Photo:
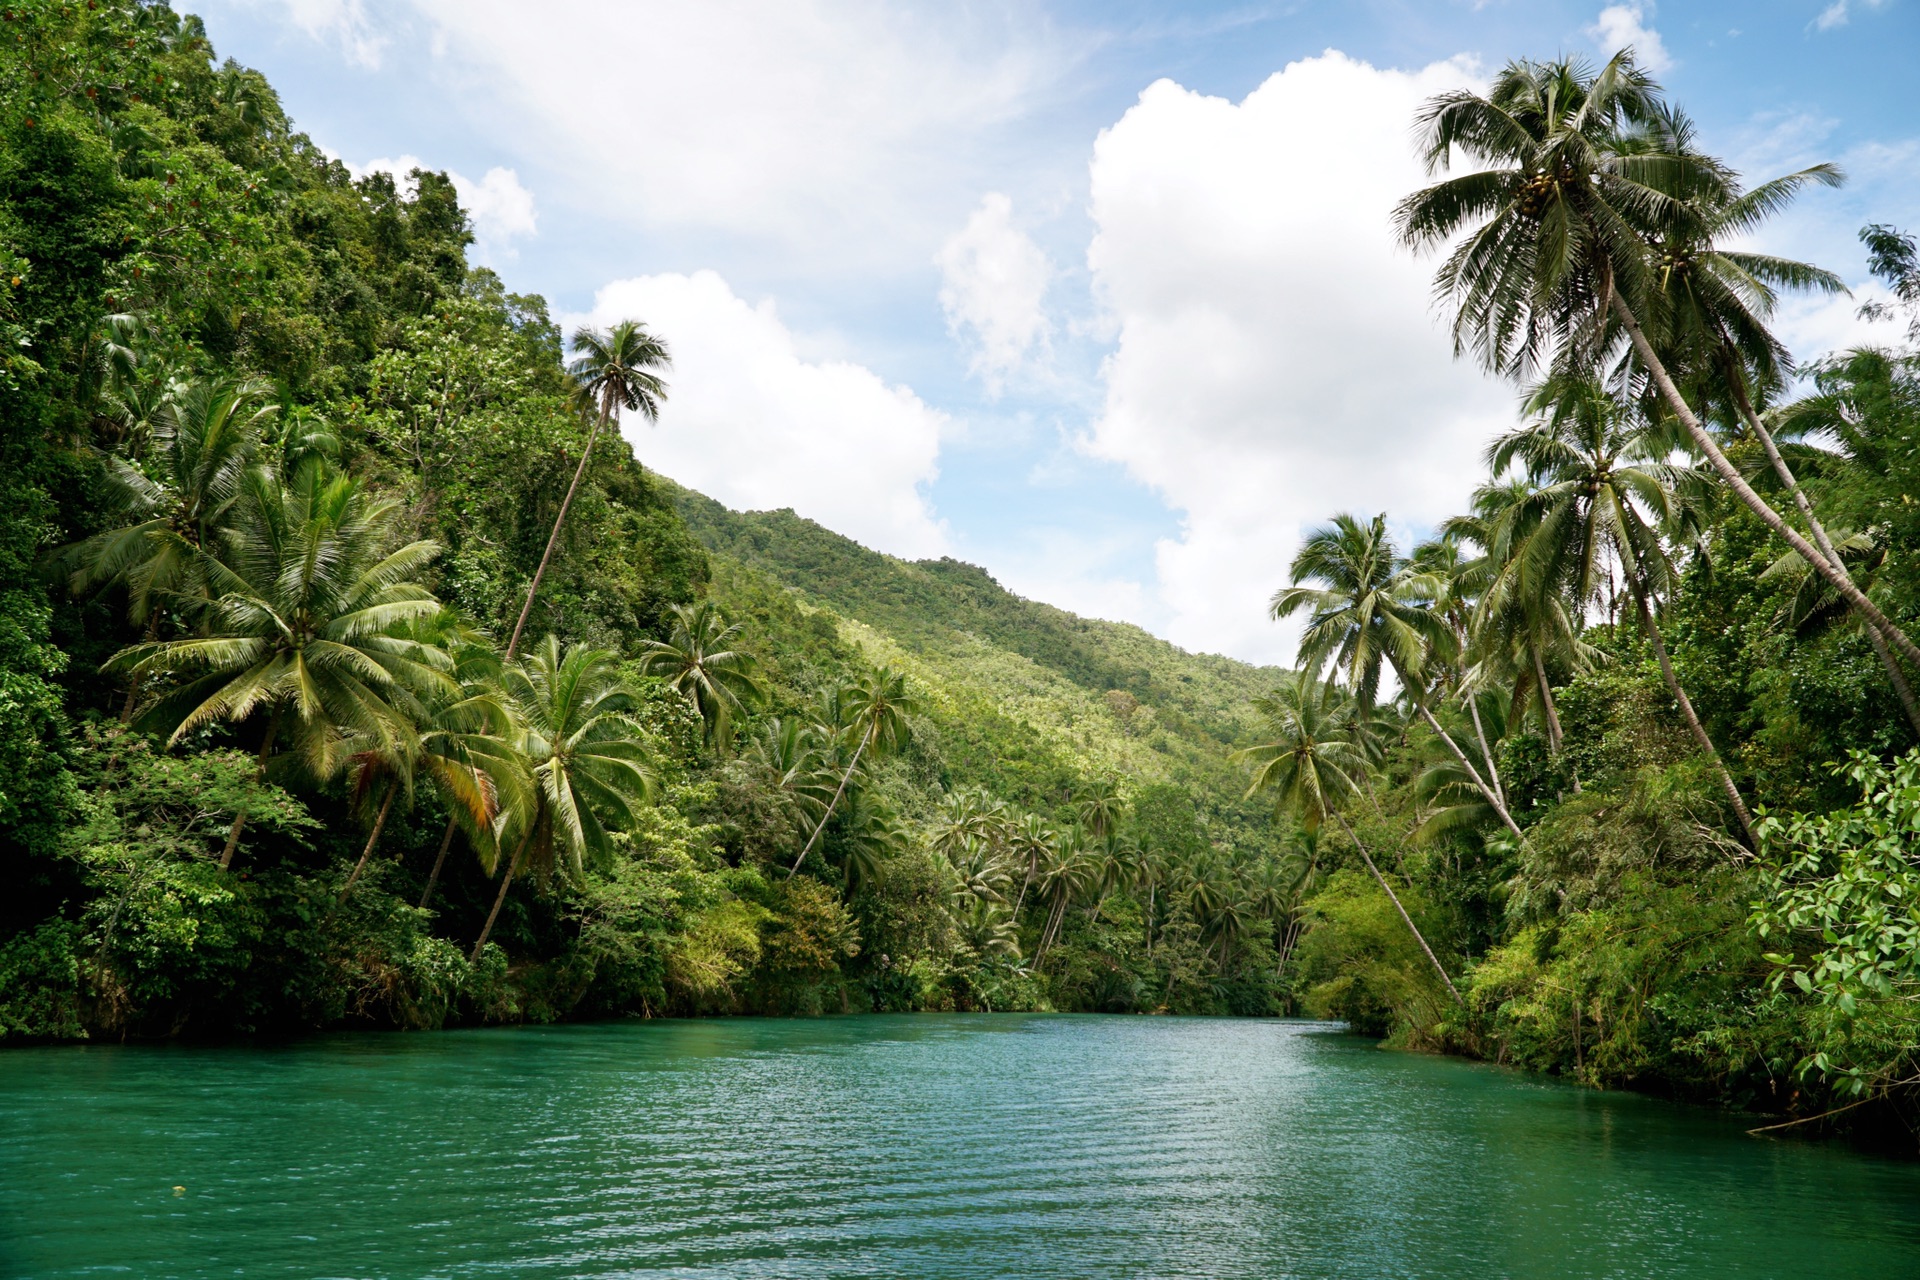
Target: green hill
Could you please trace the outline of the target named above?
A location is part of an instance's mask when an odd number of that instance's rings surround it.
[[[1171,782],[1189,790],[1201,810],[1239,826],[1253,817],[1239,801],[1245,773],[1226,757],[1253,727],[1250,699],[1270,688],[1280,672],[1215,655],[1193,655],[1132,625],[1088,619],[1011,593],[979,567],[948,558],[911,562],[873,551],[789,510],[738,513],[692,490],[662,483],[686,523],[713,558],[712,593],[735,613],[766,613],[766,594],[777,591],[814,620],[806,634],[830,631],[840,645],[910,672],[929,692],[942,760],[955,783],[984,785],[1014,802],[1035,807],[1058,805],[1076,778],[1112,776],[1128,787]]]

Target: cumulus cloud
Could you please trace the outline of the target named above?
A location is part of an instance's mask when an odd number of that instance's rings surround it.
[[[415,0],[414,7],[435,25],[438,45],[475,87],[475,107],[498,106],[492,127],[523,133],[522,144],[544,148],[557,166],[594,174],[594,195],[605,207],[646,225],[748,234],[803,248],[812,261],[910,243],[920,261],[952,215],[958,181],[988,160],[978,143],[984,133],[1022,113],[1036,87],[1051,80],[1061,64],[1042,16],[1015,6],[905,8],[878,0],[747,0],[702,4],[605,0]],[[614,63],[583,64],[582,44],[608,52]]]
[[[1025,232],[1013,225],[1011,200],[1002,193],[989,193],[964,227],[945,242],[934,260],[943,273],[939,297],[951,335],[970,347],[970,371],[997,394],[1005,378],[1020,368],[1030,356],[1043,352],[1049,337],[1043,299],[1054,270],[1046,255]]]
[[[495,266],[516,256],[515,239],[537,235],[537,216],[533,194],[522,185],[514,169],[495,166],[477,182],[456,171],[447,172],[467,213],[475,236],[474,258],[484,265]],[[396,158],[381,157],[359,166],[347,161],[348,169],[356,179],[375,171],[391,175],[405,195],[412,197],[417,185],[410,176],[414,170],[434,170],[417,156],[406,154]]]
[[[387,40],[375,31],[361,0],[285,0],[288,17],[311,38],[337,45],[349,62],[368,70],[378,69]]]
[[[1420,102],[1437,92],[1474,83],[1471,67],[1448,61],[1414,72],[1378,69],[1332,51],[1288,66],[1237,104],[1160,80],[1097,141],[1092,164],[1092,281],[1120,336],[1103,369],[1105,404],[1082,447],[1122,464],[1181,513],[1182,535],[1157,547],[1157,591],[1176,644],[1265,661],[1291,660],[1291,637],[1263,616],[1305,528],[1342,509],[1389,512],[1403,527],[1431,524],[1461,503],[1479,477],[1483,441],[1512,419],[1512,392],[1452,358],[1449,340],[1430,300],[1433,265],[1397,248],[1389,225],[1392,205],[1427,180],[1414,154],[1408,127]]]
[[[787,508],[877,549],[910,558],[943,554],[948,546],[945,530],[932,516],[921,488],[936,478],[940,438],[948,420],[904,387],[889,385],[871,370],[854,363],[805,361],[771,301],[749,304],[714,271],[666,274],[614,281],[598,291],[592,312],[575,320],[604,326],[624,318],[640,319],[667,341],[673,357],[668,401],[655,428],[636,418],[622,425],[642,463],[738,509]]]
[[[1610,56],[1622,49],[1631,48],[1640,67],[1654,74],[1662,74],[1678,65],[1665,46],[1659,33],[1646,24],[1648,13],[1646,7],[1636,2],[1611,5],[1602,10],[1594,24],[1587,28],[1587,33],[1604,54]]]

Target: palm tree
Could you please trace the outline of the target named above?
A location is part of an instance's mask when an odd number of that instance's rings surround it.
[[[532,803],[514,817],[520,838],[502,873],[500,889],[471,955],[478,961],[517,872],[531,866],[544,882],[556,870],[576,881],[584,877],[587,864],[612,857],[612,829],[632,826],[640,807],[651,800],[657,789],[651,752],[630,712],[639,704],[634,692],[620,680],[617,654],[583,645],[564,648],[551,634],[524,659],[506,667],[501,684],[515,708],[522,735],[520,749],[532,782]]]
[[[1375,703],[1382,667],[1390,664],[1421,718],[1475,776],[1495,810],[1518,839],[1526,839],[1496,790],[1471,764],[1429,707],[1425,669],[1433,659],[1450,658],[1455,639],[1444,618],[1427,606],[1441,588],[1430,576],[1417,573],[1397,558],[1381,514],[1365,523],[1343,512],[1329,525],[1311,532],[1290,567],[1292,585],[1274,594],[1270,613],[1278,620],[1305,608],[1310,613],[1300,644],[1301,660],[1311,674],[1330,660],[1345,676],[1364,716]]]
[[[224,377],[171,383],[165,402],[154,412],[155,433],[163,446],[145,469],[117,456],[104,457],[106,479],[123,523],[61,552],[62,560],[75,566],[69,584],[76,594],[113,582],[125,584],[129,621],[145,625],[147,641],[156,639],[163,614],[170,602],[186,603],[205,594],[203,554],[226,523],[241,492],[241,481],[277,408],[266,382]],[[137,702],[140,678],[133,676],[120,719],[130,723]]]
[[[735,646],[745,629],[739,624],[729,625],[711,600],[671,607],[674,620],[669,640],[648,642],[641,656],[641,671],[664,679],[672,689],[688,698],[702,718],[708,743],[723,754],[731,741],[734,718],[764,695],[755,656]]]
[[[775,716],[765,720],[753,748],[753,758],[767,771],[773,787],[801,817],[818,822],[835,790],[835,779],[823,748],[827,733],[822,727],[797,718]]]
[[[1010,827],[1008,834],[1008,849],[1024,867],[1021,887],[1013,908],[1013,917],[1017,923],[1024,899],[1039,869],[1042,860],[1058,839],[1057,833],[1042,819],[1030,814],[1023,816]]]
[[[883,667],[840,691],[836,697],[838,719],[855,739],[855,750],[833,796],[788,874],[790,878],[802,865],[830,819],[866,752],[877,754],[905,746],[912,734],[908,716],[919,709],[903,675]]]
[[[1836,590],[1916,666],[1920,648],[1824,554],[1758,494],[1694,412],[1640,319],[1659,316],[1663,258],[1701,248],[1721,217],[1732,216],[1725,231],[1751,226],[1808,181],[1827,180],[1819,170],[1760,190],[1761,197],[1742,206],[1729,169],[1672,143],[1674,119],[1653,82],[1624,50],[1596,73],[1579,60],[1508,63],[1485,96],[1463,89],[1432,98],[1419,116],[1429,172],[1449,169],[1458,153],[1475,171],[1443,180],[1404,199],[1394,215],[1402,243],[1415,248],[1438,246],[1466,233],[1439,269],[1437,287],[1458,304],[1453,331],[1457,354],[1470,350],[1492,373],[1525,373],[1550,358],[1569,371],[1591,370],[1622,331],[1638,363],[1701,454],[1742,503],[1830,581]]]
[[[1609,581],[1608,566],[1617,564],[1668,687],[1698,747],[1711,762],[1751,843],[1754,819],[1673,669],[1650,599],[1674,586],[1677,576],[1662,530],[1684,526],[1706,477],[1695,468],[1666,461],[1671,443],[1658,428],[1631,414],[1590,379],[1551,379],[1539,388],[1528,405],[1539,417],[1493,442],[1487,460],[1497,475],[1514,467],[1535,487],[1525,504],[1532,529],[1518,553],[1525,573],[1544,589],[1562,589],[1578,608],[1600,598]]]
[[[842,869],[847,896],[851,898],[883,878],[889,860],[906,849],[910,842],[908,830],[892,807],[879,797],[863,789],[854,792],[848,801],[843,820]]]
[[[1344,831],[1457,1002],[1462,999],[1443,966],[1372,859],[1369,851],[1341,814],[1340,805],[1360,789],[1358,775],[1368,766],[1360,751],[1349,739],[1346,731],[1352,708],[1330,682],[1323,686],[1310,671],[1300,671],[1254,705],[1267,717],[1270,741],[1235,752],[1235,758],[1254,767],[1248,798],[1265,791],[1275,794],[1277,808],[1293,814],[1312,848],[1325,819],[1331,815]]]
[[[637,411],[650,422],[657,421],[667,387],[657,372],[671,367],[671,358],[665,343],[636,321],[624,320],[605,331],[585,327],[574,332],[572,346],[578,357],[569,368],[584,403],[596,412],[581,458],[555,518],[554,525],[505,652],[509,662],[517,654],[519,643],[545,572],[555,550],[567,514],[600,433],[617,411]]]
[[[1115,784],[1109,779],[1099,778],[1083,784],[1076,791],[1074,806],[1075,818],[1083,829],[1097,840],[1104,840],[1116,832],[1125,814],[1125,802]]]
[[[1096,862],[1089,849],[1085,833],[1077,826],[1060,832],[1042,865],[1039,879],[1043,893],[1048,897],[1048,913],[1034,956],[1033,965],[1038,967],[1057,938],[1073,899],[1085,889],[1096,873]]]
[[[408,753],[394,758],[369,750],[356,759],[356,792],[370,797],[373,783],[384,777],[386,786],[363,851],[339,896],[343,903],[368,864],[396,798],[411,800],[418,782],[424,779],[451,816],[419,905],[423,908],[431,898],[456,828],[465,826],[472,839],[485,841],[499,812],[502,793],[516,802],[526,790],[520,782],[524,764],[514,744],[515,724],[510,706],[499,690],[499,656],[480,634],[446,611],[412,631],[413,637],[445,650],[453,662],[452,682],[418,697],[414,738],[404,743]]]
[[[287,485],[265,469],[247,473],[233,526],[223,532],[218,556],[202,553],[196,559],[214,597],[204,610],[203,634],[187,639],[145,642],[121,651],[105,667],[141,675],[184,675],[187,679],[146,713],[151,722],[170,728],[169,746],[216,720],[240,724],[264,709],[268,719],[257,751],[261,777],[284,734],[307,773],[320,781],[334,776],[353,743],[398,758],[414,735],[412,709],[419,697],[447,687],[449,660],[441,649],[406,635],[406,624],[437,612],[441,605],[417,580],[440,548],[425,539],[395,547],[395,503],[369,500],[354,480],[311,462]],[[244,808],[237,813],[219,862],[229,867],[248,816]]]

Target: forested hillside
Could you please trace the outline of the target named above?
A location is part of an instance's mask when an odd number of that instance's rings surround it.
[[[261,76],[215,57],[199,24],[158,5],[9,9],[0,234],[6,249],[8,520],[5,853],[15,889],[0,912],[0,1034],[11,1039],[189,1035],[661,1013],[1021,1008],[1275,1012],[1287,1005],[1279,953],[1297,936],[1302,864],[1229,760],[1265,675],[1012,597],[970,566],[893,562],[788,515],[736,516],[647,472],[612,419],[672,412],[672,338],[634,321],[572,336],[465,258],[469,225],[444,174],[354,178],[293,128]]]

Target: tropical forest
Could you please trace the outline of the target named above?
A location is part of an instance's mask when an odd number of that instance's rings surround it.
[[[1756,235],[1847,176],[1833,163],[1750,176],[1708,151],[1684,108],[1631,53],[1509,61],[1404,120],[1429,177],[1395,206],[1392,234],[1429,275],[1455,358],[1503,381],[1512,409],[1465,504],[1431,528],[1373,508],[1316,512],[1283,580],[1260,583],[1274,624],[1300,636],[1293,663],[1259,667],[1025,599],[970,562],[884,555],[790,510],[736,511],[650,466],[648,425],[674,414],[676,334],[643,314],[574,327],[473,259],[473,217],[445,172],[355,174],[301,131],[263,75],[217,55],[200,20],[155,3],[25,1],[0,27],[0,1046],[278,1044],[355,1031],[422,1044],[451,1029],[770,1015],[1105,1014],[1331,1021],[1397,1050],[1740,1112],[1738,1126],[1913,1151],[1920,1124],[1920,255],[1911,209],[1861,227],[1886,345],[1794,352],[1774,330],[1779,306],[1847,291],[1822,264],[1755,250]]]

